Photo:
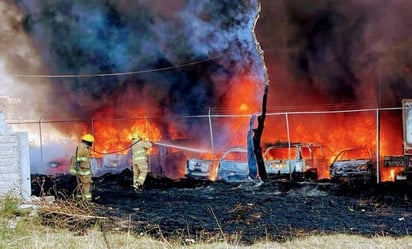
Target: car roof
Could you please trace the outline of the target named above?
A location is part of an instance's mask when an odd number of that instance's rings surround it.
[[[313,146],[311,147],[318,146],[322,146],[322,145],[314,143],[304,142],[292,142],[282,141],[278,141],[272,144],[270,143],[266,144],[267,146],[267,148],[286,148],[290,147],[305,146]]]
[[[233,147],[229,149],[225,152],[225,154],[229,152],[247,152],[247,148],[245,147]]]

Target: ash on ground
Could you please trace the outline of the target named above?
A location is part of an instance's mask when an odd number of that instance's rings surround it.
[[[189,242],[204,238],[232,237],[243,243],[251,243],[255,241],[269,239],[279,241],[296,237],[318,234],[344,233],[346,234],[400,236],[410,235],[412,228],[412,190],[411,185],[403,183],[357,184],[337,184],[326,181],[322,182],[297,182],[269,180],[260,185],[255,182],[241,183],[233,183],[202,181],[186,179],[176,180],[148,177],[144,191],[135,193],[132,188],[132,172],[128,168],[119,174],[109,174],[94,178],[93,201],[97,215],[109,218],[103,225],[105,230],[128,231],[132,230],[140,234],[148,234],[156,238],[186,238]],[[44,195],[53,195],[57,198],[69,198],[76,190],[76,178],[70,175],[50,176],[32,175],[32,194],[37,196]]]

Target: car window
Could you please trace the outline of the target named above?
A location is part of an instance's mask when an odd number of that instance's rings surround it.
[[[247,153],[243,152],[231,152],[227,154],[226,154],[224,158],[223,158],[224,160],[239,161],[245,161],[249,160],[247,158]]]
[[[294,147],[290,147],[292,148],[272,148],[267,151],[266,155],[266,159],[268,160],[279,159],[283,160],[291,158],[296,158],[296,148]]]
[[[370,159],[371,157],[371,156],[370,152],[366,149],[362,148],[363,149],[355,149],[343,151],[342,152],[338,157],[337,160],[348,160],[365,159]]]
[[[310,147],[302,146],[304,147],[300,147],[301,155],[302,158],[305,159],[311,159],[312,157],[312,149]]]

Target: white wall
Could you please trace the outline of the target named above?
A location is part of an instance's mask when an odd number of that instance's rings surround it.
[[[4,123],[4,114],[0,112],[0,196],[3,196],[7,194],[19,195],[25,199],[29,198],[31,194],[30,167],[29,147],[28,140],[28,132],[13,132],[11,128]]]

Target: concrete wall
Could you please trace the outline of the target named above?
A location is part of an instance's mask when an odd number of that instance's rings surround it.
[[[31,192],[30,167],[29,147],[28,140],[28,132],[13,132],[10,126],[6,125],[4,121],[4,114],[0,112],[0,196],[3,196],[7,194],[19,195],[25,199],[29,199]]]

